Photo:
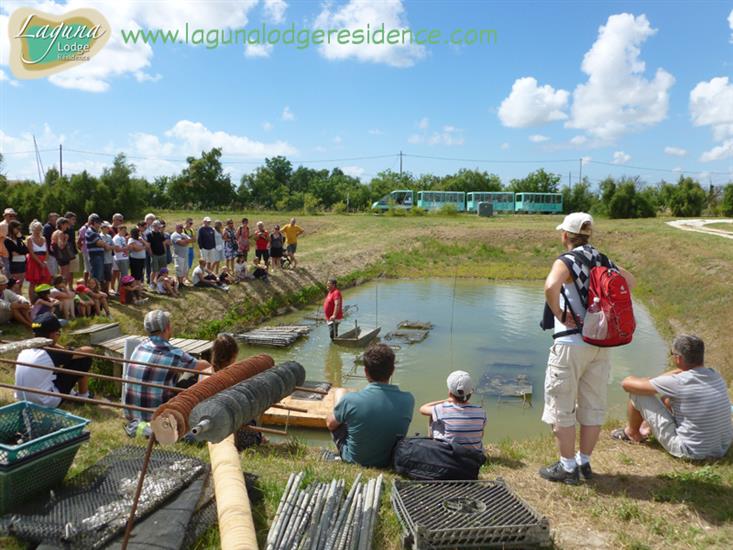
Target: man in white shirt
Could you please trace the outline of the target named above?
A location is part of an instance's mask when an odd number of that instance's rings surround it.
[[[61,334],[61,326],[58,319],[51,313],[45,313],[38,316],[33,323],[33,329],[35,336],[51,339],[53,343],[45,349],[32,348],[21,351],[17,358],[18,363],[33,364],[41,366],[62,368],[79,372],[79,374],[57,373],[44,369],[35,368],[31,366],[16,365],[15,372],[15,385],[59,394],[59,397],[34,393],[30,391],[16,390],[15,395],[16,400],[27,400],[48,407],[58,407],[61,403],[64,395],[70,395],[74,387],[78,387],[76,394],[82,397],[90,397],[88,386],[88,377],[84,375],[91,367],[91,358],[65,352],[63,347],[57,344]],[[85,346],[77,350],[86,353],[94,352],[92,348]]]
[[[183,232],[183,224],[176,224],[175,232],[171,234],[170,240],[173,245],[174,257],[174,263],[179,286],[183,286],[185,280],[188,274],[188,255],[189,245],[194,241]]]

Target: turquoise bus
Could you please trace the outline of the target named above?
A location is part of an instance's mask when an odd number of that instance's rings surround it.
[[[465,192],[443,191],[419,191],[417,206],[426,210],[437,210],[447,204],[451,204],[455,206],[458,212],[463,212],[466,210],[465,203]]]
[[[403,189],[399,190],[395,190],[372,204],[372,209],[375,210],[387,211],[391,207],[398,209],[411,209],[414,204],[414,193],[412,190]]]
[[[492,204],[494,213],[499,212],[508,212],[513,213],[515,209],[514,200],[514,193],[508,192],[469,192],[467,195],[467,212],[477,213],[478,202],[488,202]]]
[[[515,212],[528,213],[563,213],[563,199],[561,193],[515,193]]]

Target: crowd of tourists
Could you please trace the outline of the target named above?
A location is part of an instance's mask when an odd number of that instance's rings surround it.
[[[93,212],[78,229],[76,213],[68,212],[62,216],[54,212],[49,214],[45,223],[35,220],[26,226],[19,221],[14,208],[5,208],[0,226],[0,324],[14,321],[30,328],[34,319],[43,313],[53,312],[62,324],[77,317],[110,316],[109,301],[115,299],[124,304],[140,305],[148,300],[148,293],[177,297],[185,286],[210,287],[227,290],[229,285],[256,278],[267,280],[269,275],[282,267],[282,259],[286,258],[293,268],[297,266],[296,254],[298,237],[305,232],[293,219],[281,229],[276,223],[270,233],[261,221],[251,233],[248,218],[243,218],[236,228],[233,219],[213,221],[207,215],[196,228],[192,218],[168,228],[164,220],[151,213],[138,223],[128,224],[122,214],[116,212],[108,222]],[[247,264],[252,240],[256,257],[249,268]],[[200,260],[194,264],[196,247],[200,253]]]
[[[595,267],[604,267],[623,277],[621,291],[627,293],[635,284],[634,276],[589,244],[593,231],[593,218],[583,212],[568,215],[557,228],[564,251],[553,263],[545,282],[545,296],[552,324],[542,323],[554,331],[546,370],[542,421],[550,425],[556,438],[559,460],[539,470],[539,476],[549,481],[573,484],[593,478],[591,458],[606,418],[611,362],[609,348],[588,343],[582,328],[592,312],[587,304]],[[671,344],[672,370],[652,378],[627,376],[621,386],[630,395],[625,426],[612,432],[612,439],[638,444],[652,437],[672,456],[693,460],[714,459],[725,456],[733,441],[730,400],[725,382],[717,371],[705,365],[704,342],[694,335],[680,334]],[[414,396],[391,382],[395,369],[395,354],[392,348],[380,342],[366,349],[363,358],[367,386],[359,391],[345,393],[326,420],[341,460],[370,467],[396,466],[400,448],[419,439],[407,437],[415,408]],[[139,409],[154,409],[172,397],[177,388],[191,386],[199,377],[166,367],[220,370],[237,358],[237,343],[224,334],[215,340],[210,361],[198,360],[169,343],[173,330],[169,313],[154,309],[145,316],[144,327],[149,337],[136,347],[130,359],[128,377],[135,380],[158,383],[154,388],[128,384],[124,402],[137,408],[128,410],[128,434],[149,434],[150,414]],[[446,464],[428,464],[433,473],[457,459],[479,466],[485,460],[483,440],[488,418],[482,407],[470,401],[475,390],[470,374],[461,370],[447,375],[447,396],[421,405],[418,412],[427,417],[432,451],[429,446],[411,447],[407,453],[412,465],[421,455]],[[59,393],[59,399],[45,401],[53,407],[77,385],[79,394],[86,393],[89,363],[55,350],[26,350],[18,357],[23,363],[66,366],[80,374],[53,379],[51,373],[28,366],[16,366],[16,384]],[[323,311],[333,336],[343,315],[343,299],[336,280],[330,278]],[[53,313],[45,311],[33,326],[37,335],[51,338],[56,346],[61,328]],[[203,269],[215,269],[216,256],[202,252]],[[31,393],[17,392],[18,397],[39,400]],[[163,258],[152,259],[159,268]],[[260,262],[268,261],[265,254],[260,254]],[[209,228],[210,220],[205,218],[203,227]],[[267,232],[259,226],[256,235]],[[579,425],[579,445],[575,444]]]

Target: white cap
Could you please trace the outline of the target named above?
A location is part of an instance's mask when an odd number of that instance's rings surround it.
[[[213,220],[209,217],[207,216],[203,218],[203,222],[209,222],[209,223]]]
[[[470,376],[467,372],[458,370],[451,373],[447,379],[447,386],[450,393],[457,397],[464,398],[471,395],[474,390],[473,382]]]
[[[556,227],[556,230],[560,230],[576,234],[591,235],[592,231],[593,218],[590,214],[582,212],[574,212],[566,216],[561,224]],[[588,224],[588,226],[583,229],[583,224]]]

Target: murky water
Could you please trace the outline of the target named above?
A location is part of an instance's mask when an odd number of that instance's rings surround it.
[[[499,376],[511,379],[524,373],[533,387],[532,405],[513,399],[474,395],[472,402],[481,402],[487,411],[486,441],[496,441],[509,437],[517,439],[547,432],[549,428],[540,421],[543,401],[543,381],[551,334],[538,328],[545,298],[540,284],[492,283],[480,280],[431,279],[427,280],[392,280],[369,284],[344,291],[344,303],[358,306],[358,310],[343,322],[342,331],[351,327],[355,318],[362,327],[382,326],[382,336],[396,329],[399,322],[407,319],[431,322],[435,326],[425,341],[411,345],[394,340],[387,343],[398,344],[396,371],[392,381],[414,394],[417,403],[410,432],[426,433],[427,420],[416,411],[422,403],[447,397],[446,378],[451,371],[459,369],[469,371],[475,383]],[[361,366],[355,364],[355,358],[362,351],[331,345],[325,324],[314,326],[309,336],[287,349],[261,348],[241,344],[242,356],[262,351],[273,355],[277,361],[293,358],[305,366],[309,380],[325,380],[339,386],[362,388],[366,383]],[[634,306],[638,326],[631,345],[612,349],[612,372],[609,390],[609,417],[623,418],[627,397],[618,384],[628,374],[646,376],[658,374],[667,368],[667,346],[654,327],[646,309],[638,301]],[[310,430],[290,431],[312,443],[321,444],[329,435]],[[313,323],[303,319],[305,311],[276,319],[277,324]]]

